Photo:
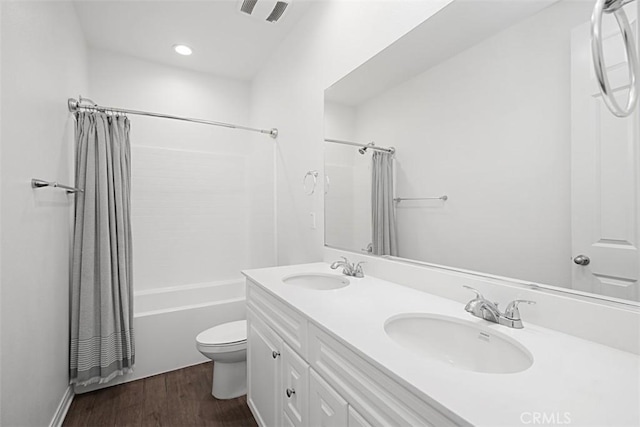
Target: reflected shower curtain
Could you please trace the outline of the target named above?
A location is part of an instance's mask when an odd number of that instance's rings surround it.
[[[76,195],[71,297],[70,377],[72,384],[85,385],[98,382],[104,383],[119,375],[130,372],[134,364],[133,304],[132,281],[132,251],[130,213],[130,177],[131,173],[129,131],[129,118],[98,113],[79,112],[77,116],[76,133],[76,185],[85,191]]]
[[[389,255],[398,256],[396,229],[396,222],[394,205],[393,178],[393,154],[386,152],[374,151],[372,159],[372,240],[372,253],[379,255]]]

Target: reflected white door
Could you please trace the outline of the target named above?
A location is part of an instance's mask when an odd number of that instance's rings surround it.
[[[601,96],[591,61],[590,32],[589,22],[572,31],[572,243],[573,259],[566,261],[572,264],[573,289],[624,299],[640,300],[640,293],[638,284],[640,257],[638,249],[640,168],[639,122],[640,118],[639,108],[628,118],[617,118],[608,111]],[[626,105],[628,82],[626,58],[620,32],[612,16],[605,16],[604,49],[609,79],[621,105]],[[630,13],[636,3],[625,7],[633,26],[637,30],[637,13]],[[573,260],[580,255],[588,257],[590,261],[588,265],[579,265]]]

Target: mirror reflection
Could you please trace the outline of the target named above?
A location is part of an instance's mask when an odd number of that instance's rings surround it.
[[[327,246],[379,255],[386,255],[570,289],[634,302],[640,300],[638,281],[638,184],[640,177],[638,147],[638,113],[618,119],[605,108],[591,63],[590,20],[592,1],[456,1],[325,91],[325,172],[331,182],[325,197],[325,242]],[[624,45],[614,17],[604,16],[603,47],[608,76],[619,104],[625,105],[629,84]],[[637,43],[637,13],[627,10]]]

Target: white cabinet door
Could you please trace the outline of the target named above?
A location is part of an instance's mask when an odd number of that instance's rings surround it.
[[[282,350],[283,342],[271,329],[258,318],[252,310],[247,310],[248,338],[247,353],[248,393],[247,398],[248,404],[259,425],[263,427],[274,427],[282,425],[281,418],[282,394],[275,391],[281,388],[282,362]]]
[[[302,427],[308,425],[309,379],[309,372],[308,364],[299,356],[285,343],[282,354],[282,385],[279,394],[283,399],[283,415],[288,418],[287,423],[291,423],[294,427]]]
[[[295,424],[291,421],[286,413],[283,413],[282,420],[283,421],[282,424],[283,427],[296,427],[296,424]]]
[[[590,263],[579,265],[568,259],[572,269],[573,289],[614,297],[640,301],[640,256],[638,252],[640,191],[640,107],[627,118],[615,118],[608,110],[600,93],[591,61],[590,24],[586,23],[572,31],[572,244],[573,258],[582,255],[590,258]],[[606,72],[620,104],[625,105],[629,87],[625,52],[621,34],[614,18],[604,20],[612,27],[604,27],[604,49],[607,68]],[[635,38],[637,43],[637,19],[633,3],[625,7],[635,31]]]
[[[347,426],[347,421],[348,403],[327,383],[312,369],[310,369],[309,384],[309,425],[316,427],[338,427]]]
[[[348,427],[372,427],[372,425],[364,419],[365,418],[352,407],[348,407]]]

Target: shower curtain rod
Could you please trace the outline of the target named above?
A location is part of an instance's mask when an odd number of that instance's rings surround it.
[[[324,141],[327,142],[342,144],[360,147],[366,147],[367,149],[371,149],[379,151],[387,152],[393,154],[395,153],[395,148],[393,147],[388,148],[375,146],[373,142],[366,144],[358,143],[349,141],[333,139],[326,139],[325,137]]]
[[[100,106],[91,100],[80,96],[78,100],[71,98],[68,99],[68,107],[69,111],[74,113],[82,109],[87,110],[96,110],[102,112],[111,112],[147,116],[177,120],[224,127],[243,130],[251,131],[269,135],[275,139],[278,135],[278,128],[273,128],[268,130],[249,127],[221,122],[192,118],[178,116],[158,113],[125,109],[119,108]]]

